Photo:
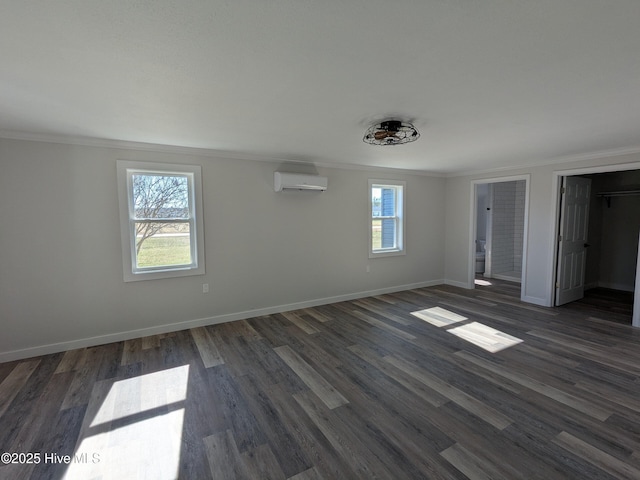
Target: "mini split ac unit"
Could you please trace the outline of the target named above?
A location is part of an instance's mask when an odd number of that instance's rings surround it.
[[[279,172],[274,172],[274,190],[277,192],[288,189],[299,190],[325,191],[327,189],[328,181],[327,177],[313,175]]]

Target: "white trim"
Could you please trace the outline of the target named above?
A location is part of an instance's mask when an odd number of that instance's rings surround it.
[[[616,172],[632,170],[640,170],[640,162],[630,162],[625,163],[593,166],[591,167],[584,167],[554,171],[552,177],[552,205],[555,213],[550,216],[551,226],[550,231],[551,233],[548,239],[549,250],[552,254],[551,262],[548,269],[548,276],[549,282],[547,290],[548,294],[547,303],[550,307],[555,304],[555,285],[557,273],[557,240],[559,232],[560,196],[561,181],[564,176],[582,175],[589,174]],[[638,320],[638,322],[634,322],[634,326],[640,327],[640,303],[634,300],[633,318]],[[640,283],[636,280],[635,291],[635,299],[640,299]],[[640,270],[637,264],[636,271],[636,278],[640,278]]]
[[[634,296],[634,305],[632,313],[632,327],[640,327],[640,253],[637,257],[636,268],[635,287]],[[639,237],[638,251],[640,252],[640,239]]]
[[[448,285],[466,289],[471,289],[475,288],[467,283],[446,279],[442,282],[446,285]]]
[[[0,139],[69,145],[103,148],[134,150],[156,153],[166,153],[180,155],[200,156],[217,159],[226,159],[262,162],[283,163],[283,157],[272,157],[265,155],[259,155],[243,152],[218,150],[206,148],[150,143],[132,141],[87,137],[16,132],[0,130]],[[421,170],[397,168],[378,166],[338,163],[327,161],[315,161],[311,162],[292,159],[285,162],[289,164],[307,165],[311,164],[320,167],[359,171],[378,171],[382,173],[394,173],[408,175],[417,175],[430,177],[445,178],[446,173]]]
[[[501,171],[511,171],[521,169],[526,169],[558,164],[571,163],[579,162],[597,159],[629,155],[640,154],[640,146],[634,146],[627,148],[622,148],[598,151],[581,154],[553,157],[537,161],[533,160],[524,162],[519,164],[489,168],[487,169],[467,170],[456,172],[446,173],[445,177],[449,178],[465,176],[474,176],[486,174],[497,174]]]
[[[572,176],[586,174],[606,173],[640,169],[640,162],[628,162],[630,163],[611,164],[588,167],[584,167],[554,171],[554,175],[559,176]]]
[[[472,180],[470,186],[471,187],[470,200],[469,244],[468,249],[469,258],[468,267],[468,288],[475,288],[475,238],[477,226],[477,190],[476,186],[479,184],[489,184],[525,180],[525,194],[522,259],[521,280],[521,299],[523,302],[527,298],[532,298],[525,295],[526,289],[526,279],[528,251],[528,243],[530,187],[531,174],[518,175]],[[494,278],[498,277],[494,274]]]
[[[540,306],[547,307],[551,307],[551,306],[547,300],[548,299],[537,297],[527,296],[523,296],[521,301],[525,302]]]
[[[282,157],[272,157],[244,152],[217,150],[208,148],[151,143],[91,137],[51,134],[20,132],[6,130],[0,130],[0,139],[53,143],[68,145],[135,150],[152,152],[202,156],[221,159],[232,159],[252,161],[283,162]],[[539,160],[528,160],[521,163],[493,167],[485,169],[464,170],[451,172],[442,171],[438,172],[419,169],[409,169],[384,167],[371,165],[348,164],[326,161],[308,162],[293,159],[288,162],[307,166],[311,163],[316,166],[339,169],[362,171],[375,171],[443,178],[448,178],[489,174],[498,174],[502,171],[533,168],[542,166],[583,161],[629,155],[640,154],[640,145],[621,148],[597,151],[580,154],[552,157]]]
[[[205,274],[203,202],[201,165],[191,165],[117,160],[117,181],[119,204],[123,270],[123,278],[125,282],[143,281]],[[132,209],[130,195],[130,173],[135,171],[162,174],[184,174],[190,179],[189,186],[191,199],[190,203],[194,216],[190,227],[194,231],[190,235],[191,247],[195,254],[192,265],[186,266],[169,267],[161,270],[146,270],[140,269],[136,271],[134,258],[135,244],[132,227]]]
[[[111,334],[80,339],[4,352],[0,352],[0,363],[12,361],[37,356],[51,354],[74,349],[100,345],[153,335],[178,331],[193,328],[252,318],[267,315],[368,297],[439,285],[446,282],[442,279],[433,280],[383,288],[372,290],[285,304],[276,306],[261,308],[204,318],[115,333]]]
[[[493,274],[492,278],[499,280],[503,280],[508,281],[515,283],[521,284],[522,280],[522,278],[516,278],[508,275],[504,275],[499,273],[497,274]]]
[[[385,257],[406,255],[406,209],[407,187],[407,182],[400,180],[376,179],[368,179],[368,189],[367,193],[368,203],[368,258],[372,259]],[[374,218],[372,215],[372,189],[374,185],[378,186],[401,187],[401,195],[397,195],[399,189],[395,188],[396,195],[395,217],[399,220],[396,231],[396,242],[397,248],[389,249],[381,249],[374,251],[372,247],[372,222]]]

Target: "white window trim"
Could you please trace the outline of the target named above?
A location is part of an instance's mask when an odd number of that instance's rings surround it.
[[[172,164],[119,160],[117,160],[117,175],[120,221],[123,265],[123,279],[127,282],[189,276],[205,274],[204,247],[203,202],[201,166],[192,165]],[[173,174],[186,175],[192,178],[193,191],[190,191],[193,212],[191,242],[192,250],[195,254],[192,264],[188,266],[164,267],[156,269],[134,269],[135,243],[135,230],[133,226],[133,207],[130,201],[131,190],[130,179],[132,174],[137,172],[152,174]]]
[[[368,186],[368,258],[375,258],[406,255],[406,223],[405,219],[406,215],[406,181],[382,179],[368,179]],[[374,250],[372,243],[372,222],[374,218],[372,216],[372,188],[375,186],[381,186],[402,187],[402,192],[397,199],[396,209],[398,221],[397,232],[396,230],[397,240],[397,247],[392,249],[380,249]]]

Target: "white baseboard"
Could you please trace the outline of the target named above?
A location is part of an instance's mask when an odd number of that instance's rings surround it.
[[[493,278],[500,280],[509,281],[521,284],[521,278],[514,277],[507,275],[497,274],[493,274]]]
[[[520,299],[524,302],[533,304],[539,306],[547,307],[551,307],[552,306],[547,298],[543,298],[528,296],[524,296]]]
[[[92,337],[3,352],[0,352],[0,363],[56,353],[74,349],[90,347],[110,343],[177,331],[256,317],[295,310],[362,298],[443,284],[443,279],[434,280],[341,295],[245,311],[180,322]]]
[[[446,284],[447,285],[453,286],[466,289],[472,289],[472,286],[465,282],[456,281],[447,279],[445,279],[442,283]]]

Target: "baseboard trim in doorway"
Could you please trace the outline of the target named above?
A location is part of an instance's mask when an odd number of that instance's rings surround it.
[[[548,300],[549,299],[536,297],[528,296],[524,296],[520,299],[524,302],[533,304],[538,306],[547,307],[552,307],[552,306]]]

